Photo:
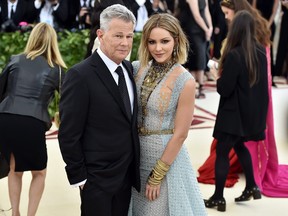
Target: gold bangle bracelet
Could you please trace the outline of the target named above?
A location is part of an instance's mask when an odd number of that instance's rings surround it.
[[[169,171],[170,165],[168,165],[165,163],[160,159],[158,160],[157,161],[155,166],[152,170],[148,178],[148,184],[152,186],[156,186],[160,184],[167,173]]]

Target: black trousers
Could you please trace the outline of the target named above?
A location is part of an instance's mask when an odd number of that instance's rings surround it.
[[[96,185],[88,181],[87,181],[82,191],[80,188],[81,204],[81,216],[127,216],[131,197],[131,185],[129,181],[115,194],[111,194],[104,191]]]
[[[213,197],[215,199],[220,199],[224,197],[223,194],[225,183],[229,170],[230,165],[229,162],[229,153],[233,147],[237,155],[244,172],[246,180],[246,188],[250,189],[256,185],[254,178],[254,176],[251,156],[241,137],[228,134],[224,134],[226,135],[222,135],[220,139],[218,138],[216,149],[215,177],[215,191]]]

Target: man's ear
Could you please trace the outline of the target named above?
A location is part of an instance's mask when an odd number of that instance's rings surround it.
[[[102,38],[104,34],[103,30],[101,29],[97,29],[96,33],[99,40],[99,42]]]

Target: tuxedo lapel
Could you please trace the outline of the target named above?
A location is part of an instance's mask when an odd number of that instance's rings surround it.
[[[8,5],[7,1],[3,1],[1,4],[1,13],[0,13],[2,17],[0,18],[2,18],[2,22],[5,22],[8,18]]]
[[[97,68],[96,69],[95,72],[96,74],[100,79],[116,101],[119,105],[122,111],[130,122],[130,118],[127,115],[127,113],[122,99],[117,85],[109,70],[103,61],[100,57],[97,52],[94,52],[90,58],[91,63],[92,61],[92,66]]]

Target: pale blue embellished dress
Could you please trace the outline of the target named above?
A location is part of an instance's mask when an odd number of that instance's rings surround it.
[[[166,176],[161,184],[160,197],[153,201],[149,201],[145,196],[145,189],[147,180],[150,173],[156,162],[161,156],[172,134],[166,135],[158,135],[140,136],[140,163],[141,185],[141,192],[139,193],[133,189],[129,213],[129,216],[205,216],[207,215],[203,200],[194,170],[193,170],[187,149],[184,144],[176,159],[171,166]],[[173,69],[179,64],[175,64],[159,83],[150,96],[147,104],[148,112],[145,122],[145,128],[152,130],[160,130],[173,129],[178,99],[186,81],[193,78],[191,74],[185,70],[177,71]],[[139,110],[138,121],[142,122],[142,111],[140,95],[141,95],[141,86],[148,70],[146,69],[140,74],[135,75],[137,89]],[[139,67],[139,62],[133,62],[134,73],[138,71]]]

